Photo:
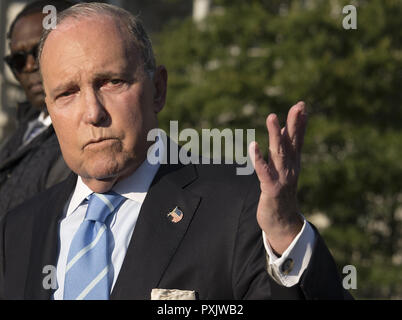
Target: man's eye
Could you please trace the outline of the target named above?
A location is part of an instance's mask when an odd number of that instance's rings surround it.
[[[123,80],[119,79],[114,79],[110,80],[110,83],[113,85],[117,85],[123,83]]]
[[[124,86],[127,82],[127,81],[122,79],[116,78],[111,78],[107,79],[104,79],[100,80],[97,82],[97,86],[99,89],[102,88],[109,90],[110,89],[119,89],[119,88]]]
[[[72,93],[72,91],[68,91],[64,92],[58,95],[57,98],[67,97],[71,95]]]

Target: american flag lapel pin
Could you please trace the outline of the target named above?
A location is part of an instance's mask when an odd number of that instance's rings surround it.
[[[181,221],[183,217],[184,216],[182,211],[176,206],[173,210],[169,212],[167,216],[170,220],[173,223],[177,223]]]

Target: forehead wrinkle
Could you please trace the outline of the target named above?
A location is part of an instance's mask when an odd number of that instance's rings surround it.
[[[47,64],[47,68],[57,80],[56,83],[59,83],[59,79],[73,79],[87,81],[94,81],[86,76],[93,76],[101,72],[133,74],[141,67],[142,58],[138,50],[135,50],[128,39],[128,35],[124,38],[124,34],[128,32],[124,30],[125,28],[112,17],[102,15],[99,19],[106,19],[103,21],[95,20],[94,17],[89,17],[79,20],[73,17],[66,18],[57,28],[50,33],[45,43],[41,57],[42,65]],[[73,76],[76,73],[81,73],[85,80]],[[61,72],[56,75],[51,70],[55,68]],[[49,63],[44,62],[49,56],[51,60],[57,60]],[[51,56],[53,49],[58,53],[55,57]],[[66,47],[65,51],[60,49],[61,45],[64,49],[63,42]],[[62,57],[67,54],[68,61]],[[105,54],[105,50],[109,50],[108,54]],[[97,39],[96,43],[91,39]],[[95,47],[99,50],[94,50],[93,44]]]
[[[62,64],[66,69],[70,70],[74,67],[74,58],[78,59],[77,64],[79,65],[78,61],[82,61],[82,57],[89,57],[91,54],[91,59],[85,59],[86,63],[84,67],[86,71],[91,70],[91,71],[126,72],[131,69],[134,73],[139,63],[135,63],[141,58],[139,52],[134,49],[123,35],[125,32],[117,21],[107,16],[101,16],[107,20],[99,29],[100,22],[90,17],[81,21],[73,18],[68,18],[60,24],[60,29],[59,27],[50,33],[44,47],[41,59],[45,59],[48,53],[49,44],[55,48],[54,41],[62,41],[61,45],[63,45],[63,37],[65,37],[65,41],[69,41],[67,54],[69,58],[67,65],[63,60],[58,65],[59,69]],[[85,23],[96,23],[97,28],[85,28]],[[99,41],[85,41],[90,37],[92,38],[97,35]],[[99,50],[93,50],[93,44],[99,46]],[[112,54],[104,54],[106,50],[111,50]],[[103,28],[107,23],[109,21],[109,26]],[[107,37],[103,36],[106,32]],[[75,29],[79,28],[77,33]],[[63,56],[63,50],[60,55]]]

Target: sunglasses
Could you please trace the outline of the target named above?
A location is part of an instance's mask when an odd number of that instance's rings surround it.
[[[21,73],[25,66],[29,55],[32,55],[36,62],[38,54],[38,48],[39,44],[36,44],[31,50],[27,51],[19,51],[4,57],[5,62],[6,62],[14,73]]]

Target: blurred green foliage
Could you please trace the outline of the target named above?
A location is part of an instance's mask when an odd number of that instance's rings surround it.
[[[303,214],[312,218],[318,213],[329,218],[329,226],[319,229],[336,260],[340,273],[344,265],[354,265],[357,269],[357,290],[350,291],[356,298],[373,299],[383,298],[388,299],[402,298],[402,89],[402,0],[336,1],[216,0],[211,14],[203,21],[196,24],[190,19],[172,22],[155,40],[155,49],[158,62],[166,65],[169,73],[167,105],[160,115],[160,126],[168,131],[170,120],[179,120],[179,130],[186,128],[255,128],[257,140],[266,153],[267,145],[265,118],[271,112],[277,113],[283,123],[289,108],[299,100],[306,101],[309,113],[309,123],[303,151],[302,170],[299,182],[299,198]],[[342,7],[351,3],[357,7],[357,30],[345,30],[342,26]]]

